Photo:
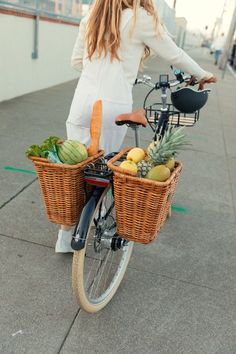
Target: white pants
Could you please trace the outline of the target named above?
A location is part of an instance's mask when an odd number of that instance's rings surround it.
[[[119,104],[102,100],[102,108],[103,112],[102,119],[102,127],[100,139],[100,149],[104,150],[106,154],[119,151],[122,144],[127,131],[127,126],[117,126],[115,123],[115,119],[117,115],[124,113],[130,113],[132,110],[132,104]],[[73,140],[77,140],[89,147],[90,141],[90,123],[92,111],[92,103],[87,105],[86,109],[82,117],[81,116],[75,119],[76,113],[76,108],[78,109],[77,112],[82,110],[80,106],[80,108],[76,107],[79,102],[74,98],[71,107],[70,114],[66,123],[67,133],[67,138]]]

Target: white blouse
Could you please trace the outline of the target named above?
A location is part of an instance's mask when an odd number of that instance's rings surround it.
[[[160,23],[156,32],[152,16],[147,13],[142,7],[138,11],[135,27],[131,36],[130,33],[130,28],[132,28],[133,19],[130,15],[131,9],[125,9],[122,15],[121,22],[125,20],[127,15],[131,18],[128,22],[121,34],[121,43],[119,51],[119,54],[122,60],[122,64],[125,75],[129,83],[132,85],[136,79],[145,45],[149,46],[152,52],[165,60],[177,68],[188,74],[193,75],[200,80],[204,77],[208,77],[209,73],[202,69],[192,58],[176,45]],[[72,67],[81,72],[83,68],[83,61],[86,57],[85,34],[88,15],[81,20],[81,21],[77,38],[72,52],[71,63]]]

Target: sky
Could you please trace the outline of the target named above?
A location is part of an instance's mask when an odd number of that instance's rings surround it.
[[[186,17],[188,24],[188,28],[193,30],[198,29],[204,32],[205,30],[205,26],[208,26],[208,31],[210,32],[214,25],[216,18],[219,17],[220,19],[225,2],[225,12],[223,17],[223,21],[221,31],[226,32],[228,28],[230,23],[235,2],[235,0],[176,0],[176,13],[177,17]],[[173,7],[173,0],[165,0],[170,7]]]

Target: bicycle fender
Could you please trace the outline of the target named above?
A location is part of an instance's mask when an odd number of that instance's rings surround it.
[[[104,190],[104,188],[96,188],[88,201],[83,209],[83,210],[81,214],[79,223],[76,226],[72,236],[71,247],[76,251],[82,250],[85,246],[86,238],[91,220],[93,214],[97,204]]]

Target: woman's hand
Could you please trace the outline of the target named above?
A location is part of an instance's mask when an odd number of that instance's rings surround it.
[[[216,78],[213,74],[209,73],[208,74],[208,75],[203,78],[199,81],[199,90],[203,90],[204,89],[204,85],[208,83],[216,83],[217,81],[217,76]]]
[[[201,90],[205,89],[204,88],[204,85],[208,83],[216,83],[217,81],[217,77],[216,77],[212,74],[211,73],[207,73],[207,75],[199,81],[197,80],[195,76],[192,76],[190,80],[188,81],[187,86],[191,86],[196,84],[197,82],[199,85],[198,89]]]

